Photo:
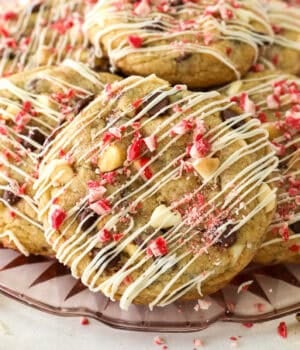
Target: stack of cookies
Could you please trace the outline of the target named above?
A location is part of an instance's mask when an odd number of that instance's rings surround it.
[[[5,247],[18,250],[25,255],[36,254],[57,258],[92,291],[102,293],[126,309],[133,303],[144,304],[150,307],[164,306],[178,300],[195,300],[219,290],[252,261],[262,264],[289,262],[300,263],[300,78],[300,7],[283,1],[193,0],[125,0],[80,1],[47,0],[41,2],[33,1],[15,11],[3,11],[0,20],[1,64],[0,99],[0,242]]]

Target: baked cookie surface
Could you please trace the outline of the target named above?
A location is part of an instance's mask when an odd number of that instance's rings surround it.
[[[273,213],[275,205],[275,193],[266,183],[268,177],[277,166],[277,159],[268,146],[267,132],[258,127],[259,123],[216,92],[190,93],[183,84],[172,87],[166,82],[152,75],[146,78],[133,76],[107,86],[97,98],[63,130],[48,149],[40,167],[35,197],[38,202],[47,240],[53,248],[59,261],[71,267],[72,273],[93,291],[100,291],[112,299],[120,299],[120,306],[126,309],[132,303],[164,306],[178,299],[186,300],[217,291],[249,262],[260,245]]]
[[[89,43],[82,30],[82,25],[85,12],[92,9],[93,3],[88,1],[74,0],[69,1],[61,0],[48,0],[44,1],[37,1],[28,3],[16,11],[13,9],[3,11],[0,17],[1,32],[0,43],[0,75],[5,76],[40,66],[51,65],[57,64],[68,58],[88,64],[90,68],[107,71],[108,67],[106,59],[96,57],[94,48]]]
[[[52,255],[52,251],[44,238],[42,225],[37,221],[37,208],[32,198],[34,192],[32,186],[37,176],[38,166],[43,153],[44,146],[50,143],[55,134],[86,105],[92,100],[95,93],[101,91],[105,84],[110,82],[115,78],[107,73],[96,74],[82,64],[69,60],[57,67],[40,68],[24,73],[20,73],[0,80],[0,108],[1,112],[0,123],[0,241],[4,246],[14,248],[27,255],[31,253],[35,254]]]
[[[277,1],[266,1],[266,8],[270,22],[274,31],[274,43],[269,46],[267,45],[263,50],[263,57],[270,61],[274,67],[274,68],[285,71],[291,74],[300,75],[300,25],[299,27],[300,19],[300,5],[292,5],[282,1]]]
[[[263,126],[269,133],[270,141],[280,160],[278,168],[274,174],[274,178],[271,182],[278,188],[278,206],[266,239],[253,261],[268,264],[283,262],[300,262],[300,153],[299,149],[300,143],[300,80],[296,77],[277,71],[266,71],[259,73],[249,73],[244,80],[235,82],[226,91],[246,110],[252,110],[261,121]]]
[[[184,1],[164,0],[116,1],[111,0],[100,2],[86,17],[85,30],[90,40],[95,46],[98,53],[109,59],[113,67],[127,75],[135,74],[146,76],[153,73],[173,84],[182,83],[186,84],[191,88],[200,88],[223,84],[234,80],[245,74],[257,59],[259,48],[263,44],[272,42],[273,31],[268,22],[263,5],[256,1]]]

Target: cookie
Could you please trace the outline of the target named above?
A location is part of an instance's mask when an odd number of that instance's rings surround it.
[[[110,0],[100,2],[87,16],[84,28],[90,40],[95,46],[98,54],[109,58],[111,64],[115,70],[120,71],[127,75],[135,74],[146,76],[153,73],[173,84],[182,83],[186,84],[191,88],[200,88],[223,84],[235,80],[247,72],[256,60],[260,45],[271,42],[273,33],[264,12],[264,8],[256,1],[197,1],[168,0],[150,1],[146,0],[134,1],[116,1]]]
[[[47,0],[28,4],[22,8],[15,12],[11,10],[3,12],[0,17],[1,33],[0,41],[1,45],[0,56],[1,56],[0,69],[0,75],[5,76],[39,66],[58,64],[66,58],[71,58],[88,64],[91,68],[99,70],[108,70],[108,65],[106,59],[96,57],[94,49],[83,34],[82,29],[82,25],[85,12],[93,7],[93,4],[87,1],[74,0],[70,1],[60,0]]]
[[[32,186],[37,176],[38,166],[43,153],[44,145],[49,144],[57,132],[83,108],[92,100],[95,93],[101,91],[105,83],[111,82],[115,78],[107,73],[95,73],[82,64],[69,60],[57,67],[41,68],[19,74],[0,80],[0,215],[0,241],[3,246],[17,249],[26,255],[35,254],[50,255],[54,253],[44,239],[43,228],[37,217],[38,210],[32,197],[34,192]]]
[[[272,1],[267,1],[267,6],[268,16],[275,34],[273,44],[265,47],[262,57],[266,59],[277,69],[285,71],[291,74],[300,75],[300,29],[299,25],[300,21],[300,9],[299,4],[293,6],[282,1]]]
[[[245,80],[235,82],[227,89],[229,94],[247,111],[251,110],[261,122],[263,127],[268,131],[271,143],[280,160],[278,168],[274,174],[273,186],[278,187],[278,206],[266,239],[254,260],[259,263],[268,264],[283,262],[295,262],[300,263],[300,152],[300,78],[277,71],[264,71],[266,72],[248,74]]]
[[[40,167],[35,198],[38,202],[47,240],[53,248],[59,261],[71,267],[71,272],[93,291],[100,291],[113,300],[120,299],[120,306],[126,309],[132,303],[164,306],[176,300],[194,299],[219,289],[246,265],[252,258],[260,244],[273,214],[276,200],[275,192],[267,184],[268,177],[277,166],[277,160],[270,148],[265,131],[259,127],[259,122],[250,118],[225,97],[215,91],[204,93],[189,92],[184,85],[170,86],[167,82],[152,75],[146,78],[132,76],[109,86],[79,115],[64,130],[48,149]]]

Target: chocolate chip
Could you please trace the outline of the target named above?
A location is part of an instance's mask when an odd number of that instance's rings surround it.
[[[185,53],[179,56],[175,59],[177,63],[179,63],[188,59],[193,55],[190,53]]]
[[[119,270],[120,267],[118,266],[121,261],[121,255],[119,254],[110,261],[107,266],[107,269],[118,270]]]
[[[226,109],[221,111],[221,117],[223,121],[226,121],[235,117],[239,115],[239,114],[234,111],[230,109]],[[236,129],[244,125],[244,120],[240,121],[231,126],[234,129]]]
[[[155,105],[149,110],[147,111],[147,115],[151,117],[152,116],[159,112],[162,109],[168,106],[169,104],[169,98],[166,96]],[[160,92],[156,92],[146,101],[142,104],[142,108],[144,108],[161,94]]]
[[[289,227],[293,232],[298,234],[299,232],[300,234],[300,221],[294,223],[290,225],[289,226]]]
[[[93,95],[91,95],[87,97],[79,100],[76,105],[75,104],[74,111],[75,115],[79,114],[81,111],[82,110],[93,100],[95,96]]]
[[[97,220],[99,217],[93,210],[89,208],[85,208],[79,215],[79,222],[80,220],[82,230],[85,231],[89,229]]]
[[[38,145],[43,145],[46,139],[46,138],[44,134],[40,132],[38,128],[33,128],[31,129],[30,129],[26,136],[31,140],[34,142],[40,144]],[[22,144],[26,149],[30,149],[32,151],[36,150],[37,147],[31,142],[26,140],[23,140]]]
[[[34,4],[30,7],[30,11],[31,13],[35,13],[39,12],[42,5],[42,2],[37,2],[39,3]]]
[[[183,0],[170,0],[170,5],[173,6],[180,6],[184,4]]]
[[[218,240],[214,245],[226,248],[229,248],[235,244],[237,240],[237,231],[230,232],[234,226],[234,225],[229,224]]]
[[[18,203],[21,199],[22,198],[16,195],[12,192],[8,190],[5,190],[3,193],[3,198],[7,203],[11,205],[16,205],[14,204]]]
[[[162,22],[158,21],[155,21],[150,24],[143,26],[142,29],[150,31],[164,31],[164,26]]]
[[[142,246],[142,245],[144,241],[141,237],[142,236],[138,236],[134,239],[134,243],[138,246]]]
[[[16,56],[16,54],[15,53],[11,51],[11,52],[8,53],[7,58],[11,60],[13,60]]]

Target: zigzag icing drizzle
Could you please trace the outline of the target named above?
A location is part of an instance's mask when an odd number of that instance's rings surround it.
[[[247,155],[252,155],[268,146],[267,134],[255,119],[247,119],[250,113],[244,113],[219,124],[204,132],[204,137],[208,137],[212,145],[205,157],[212,158],[226,147],[239,140],[241,147],[233,153],[197,187],[191,193],[187,200],[191,207],[188,213],[180,212],[180,207],[185,198],[180,198],[164,209],[158,225],[153,224],[154,210],[150,219],[140,227],[136,227],[134,215],[130,209],[150,200],[171,182],[181,177],[183,166],[191,165],[192,158],[185,162],[186,151],[177,155],[150,175],[149,170],[184,137],[180,132],[170,137],[170,133],[177,121],[185,116],[183,110],[191,110],[190,117],[199,127],[215,113],[226,110],[234,104],[226,98],[221,98],[217,92],[197,93],[186,93],[186,87],[181,85],[172,88],[162,81],[143,97],[141,102],[152,99],[146,106],[140,104],[137,113],[135,109],[136,101],[131,101],[119,111],[115,109],[119,98],[125,94],[140,89],[158,80],[153,75],[146,78],[130,77],[107,88],[90,106],[90,112],[77,117],[61,134],[46,154],[40,169],[40,176],[36,184],[36,200],[41,201],[45,195],[55,187],[55,196],[42,207],[40,214],[44,218],[48,216],[49,224],[46,233],[46,237],[56,251],[58,259],[71,267],[73,275],[79,277],[78,268],[83,260],[90,256],[99,245],[103,232],[118,232],[118,225],[126,219],[121,235],[102,244],[85,268],[81,277],[83,282],[94,292],[101,291],[107,296],[114,300],[120,287],[139,269],[144,269],[142,273],[129,283],[120,297],[120,306],[126,310],[134,299],[149,286],[189,256],[189,262],[175,273],[149,305],[151,309],[156,305],[163,306],[173,302],[192,289],[196,287],[201,295],[201,286],[204,281],[215,273],[214,269],[208,270],[191,277],[188,282],[178,285],[178,280],[192,264],[219,240],[224,230],[228,229],[228,237],[237,231],[254,216],[274,201],[274,190],[270,190],[258,204],[237,220],[233,217],[258,198],[260,186],[277,167],[277,160],[272,152],[264,155],[243,169],[224,185],[222,189],[198,207],[192,207],[193,200],[202,194],[204,190],[235,163]],[[151,155],[146,163],[99,201],[111,204],[108,211],[99,215],[98,219],[87,228],[82,229],[86,222],[92,217],[92,213],[79,223],[79,218],[92,199],[88,193],[79,200],[67,211],[60,207],[59,199],[65,197],[77,178],[72,169],[77,166],[78,170],[93,161],[95,154],[101,159],[111,144],[103,144],[103,136],[117,127],[123,130],[121,140],[133,135],[132,126],[141,119],[140,131],[162,114],[170,109],[174,111],[149,137],[156,136],[158,145],[164,145]],[[223,213],[231,213],[232,217],[219,224],[214,234],[198,249],[193,254],[187,249],[183,250],[199,233],[196,228],[208,221],[217,208]],[[151,232],[129,257],[122,267],[102,282],[96,282],[111,262],[123,251],[129,248],[144,232]],[[79,148],[80,135],[96,123],[100,123],[98,129],[94,131],[92,144],[86,149]],[[72,161],[59,172],[54,165],[58,162],[57,154],[63,149]],[[233,245],[230,249],[235,264],[243,250],[251,247]],[[153,114],[144,119],[151,108],[167,98],[168,102]],[[111,113],[116,117],[101,128],[101,120]],[[133,164],[127,160],[117,172],[121,173]],[[141,177],[146,181],[133,190],[131,186],[140,181]],[[57,182],[67,174],[66,180],[57,187]],[[101,221],[105,224],[98,233],[97,226]],[[162,235],[160,242],[163,246],[155,246],[158,242],[157,235]],[[231,129],[237,123],[243,123],[239,128]],[[134,114],[131,118],[124,121],[124,116]],[[222,261],[214,261],[216,268]],[[96,168],[95,172],[101,177],[101,173]],[[161,227],[167,228],[162,234]],[[246,143],[254,137],[255,141]],[[169,98],[176,98],[173,103]],[[153,253],[157,258],[153,260]]]
[[[258,1],[226,1],[222,0],[217,2],[205,1],[178,2],[178,6],[172,5],[172,1],[150,1],[142,0],[133,4],[129,1],[119,1],[102,1],[88,14],[84,27],[86,31],[97,25],[99,30],[91,39],[96,46],[98,54],[101,55],[102,51],[100,44],[102,38],[107,34],[111,35],[106,44],[107,54],[113,66],[122,58],[130,54],[138,52],[146,54],[157,52],[174,52],[175,59],[181,51],[182,54],[199,53],[211,55],[230,68],[235,74],[238,79],[241,74],[230,57],[230,52],[225,53],[215,47],[214,42],[224,40],[247,43],[256,51],[258,57],[258,46],[266,42],[272,43],[273,32],[268,22],[264,8]],[[145,45],[131,44],[125,39],[131,35],[138,36]],[[250,21],[255,21],[263,27],[266,34],[256,32]],[[108,18],[111,23],[106,23]]]
[[[271,225],[270,230],[277,233],[278,237],[264,242],[262,247],[284,241],[299,239],[300,233],[288,234],[288,226],[300,221],[300,206],[299,195],[300,187],[299,178],[300,170],[299,166],[300,156],[299,150],[300,140],[299,124],[300,104],[300,80],[290,75],[282,73],[273,73],[271,72],[266,75],[251,78],[238,82],[233,83],[228,90],[230,95],[234,95],[242,92],[247,95],[250,100],[255,102],[258,117],[262,116],[266,112],[277,114],[278,121],[271,123],[279,135],[272,138],[272,144],[279,156],[279,171],[272,180],[280,189],[278,200],[278,208]],[[243,88],[242,83],[250,83],[252,87],[248,88]],[[268,128],[268,118],[264,118],[263,122],[267,122],[265,125]]]
[[[59,103],[57,94],[53,94],[43,95],[42,101],[40,94],[36,94],[29,92],[24,88],[16,85],[8,79],[0,79],[0,113],[2,117],[0,120],[0,191],[9,191],[26,202],[27,206],[35,213],[36,218],[30,217],[16,206],[12,205],[1,196],[0,203],[4,204],[9,210],[12,216],[12,222],[16,215],[37,228],[43,231],[43,227],[37,220],[38,210],[34,201],[30,195],[23,191],[23,185],[28,184],[30,188],[36,179],[36,175],[41,156],[44,151],[44,147],[27,136],[30,131],[38,129],[46,140],[58,126],[63,116],[66,118],[72,116],[72,104],[77,99],[81,99],[92,95],[93,93],[69,82],[58,78],[49,71],[43,69],[38,71],[30,76],[31,80],[34,78],[48,81],[54,87],[58,87],[61,91],[60,96],[68,96],[68,104],[69,110],[61,110],[65,106]],[[62,65],[89,81],[101,90],[104,86],[98,75],[83,64],[69,60],[65,60]],[[24,106],[24,103],[30,103],[30,110],[26,114],[30,119],[22,126],[22,130],[15,130],[19,126],[13,123]],[[13,242],[18,242],[17,247],[20,248],[21,244],[12,231],[2,232],[0,237],[8,236]],[[29,147],[29,145],[35,147],[32,151]],[[20,251],[25,252],[24,246]],[[26,141],[27,147],[22,143]],[[8,92],[10,98],[6,97]],[[12,177],[10,172],[14,172]]]
[[[287,38],[282,34],[282,30],[287,30],[292,31],[296,33],[300,33],[299,20],[300,22],[300,8],[295,6],[288,5],[282,1],[267,1],[267,8],[268,16],[276,34],[274,38],[274,43],[280,46],[289,48],[297,50],[300,50],[300,41],[294,41]]]
[[[0,72],[1,76],[21,71],[43,65],[52,65],[60,63],[64,59],[71,58],[75,60],[89,62],[93,64],[96,58],[93,52],[89,47],[89,42],[82,32],[82,25],[84,17],[84,12],[88,10],[92,5],[80,0],[73,0],[69,1],[61,0],[40,1],[42,3],[29,6],[29,4],[17,12],[9,11],[3,12],[0,18],[0,26],[2,33],[0,44],[1,51]],[[42,58],[44,54],[50,56]],[[83,55],[87,58],[82,59]]]

